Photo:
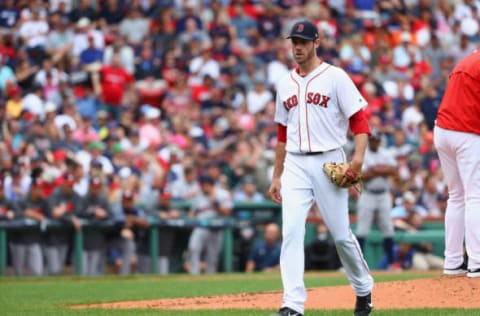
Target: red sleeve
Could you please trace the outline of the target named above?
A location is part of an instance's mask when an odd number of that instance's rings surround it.
[[[355,135],[359,134],[364,133],[368,134],[370,137],[370,130],[366,116],[364,110],[360,110],[357,112],[349,118],[349,125],[352,132]]]
[[[277,140],[280,142],[286,143],[286,135],[287,127],[279,123],[278,122],[277,129],[278,133],[277,136]]]

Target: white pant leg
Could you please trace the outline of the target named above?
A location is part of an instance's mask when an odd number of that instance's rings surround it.
[[[463,263],[463,246],[465,230],[465,211],[464,190],[457,159],[455,146],[450,143],[449,137],[454,137],[453,132],[445,130],[436,126],[434,129],[434,140],[449,191],[449,197],[447,203],[445,218],[445,268],[454,269]]]
[[[308,168],[312,170],[320,170],[317,172],[312,172],[310,175],[314,184],[314,190],[315,198],[323,219],[334,239],[338,254],[350,282],[357,296],[364,296],[370,293],[373,287],[373,280],[357,240],[350,230],[349,216],[348,211],[348,190],[343,188],[339,188],[333,185],[325,173],[321,172],[321,166],[326,162],[332,161],[341,162],[345,160],[343,150],[336,150],[320,156],[311,156]]]
[[[209,233],[207,229],[203,228],[194,228],[189,240],[189,247],[188,245],[190,259],[189,262],[190,262],[189,273],[195,275],[200,274],[201,266],[201,255],[205,247],[206,241]]]
[[[377,197],[378,215],[378,224],[381,231],[384,237],[393,237],[394,233],[394,228],[393,221],[391,216],[392,204],[392,198],[389,192],[382,194]]]
[[[167,256],[159,256],[158,259],[158,271],[160,275],[165,275],[169,274],[169,257]]]
[[[135,241],[130,239],[124,238],[123,237],[121,241],[122,257],[122,263],[120,271],[121,276],[122,275],[127,275],[131,274],[131,267],[133,259],[135,256],[136,252],[136,248]]]
[[[23,276],[24,272],[25,262],[27,254],[27,246],[22,244],[15,243],[11,243],[9,244],[12,257],[11,259],[14,273],[17,276]]]
[[[35,243],[28,246],[28,252],[27,261],[30,271],[33,276],[41,276],[43,273],[43,258],[42,251],[41,247],[39,243]]]
[[[206,273],[211,274],[218,272],[218,265],[221,248],[223,244],[223,231],[210,231],[209,234],[206,247]]]
[[[375,195],[365,192],[359,196],[357,207],[357,228],[356,230],[357,236],[366,238],[370,231],[373,219],[376,206],[375,201]]]
[[[458,153],[457,158],[460,168],[459,168],[465,194],[465,243],[468,256],[468,268],[474,270],[480,268],[480,179],[480,135],[468,133],[459,133],[451,140],[460,139],[461,143]]]
[[[313,202],[313,196],[312,185],[308,177],[308,172],[305,163],[308,158],[307,156],[298,156],[287,154],[281,180],[282,212],[282,245],[280,259],[281,276],[284,290],[282,307],[289,307],[301,313],[304,311],[304,306],[307,296],[303,279],[304,275],[304,247],[305,225],[307,215]],[[317,172],[322,172],[320,167]]]

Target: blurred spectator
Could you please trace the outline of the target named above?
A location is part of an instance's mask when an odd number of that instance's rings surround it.
[[[427,210],[419,205],[417,201],[419,199],[410,191],[406,191],[402,197],[402,203],[392,209],[392,214],[391,214],[394,224],[395,229],[398,229],[406,231],[415,231],[419,229],[421,225],[423,217],[427,215]]]
[[[88,45],[85,49],[81,51],[79,58],[79,62],[81,67],[87,70],[93,70],[92,67],[97,67],[98,64],[103,62],[103,50],[96,47],[94,42],[94,38],[92,34],[88,34],[87,38],[88,40]]]
[[[41,17],[40,8],[33,5],[31,13],[31,18],[23,22],[20,27],[18,31],[19,36],[26,45],[29,56],[39,64],[45,57],[45,48],[47,41],[47,35],[49,31],[49,26],[46,20]]]
[[[0,32],[6,35],[14,30],[18,23],[20,19],[20,13],[16,5],[14,0],[5,0],[3,4],[0,7]]]
[[[396,250],[400,252],[397,255],[400,265],[404,268],[410,268],[420,270],[440,269],[443,268],[443,258],[432,254],[433,246],[431,243],[425,242],[421,242],[417,244],[411,244],[401,243]],[[416,204],[416,198],[411,191],[407,191],[403,196],[403,206],[398,206],[392,210],[392,215],[396,229],[410,232],[414,232],[420,229],[423,223],[423,219],[427,214],[425,209]]]
[[[127,90],[132,88],[133,78],[122,66],[119,53],[114,53],[110,65],[103,66],[101,70],[101,86],[103,106],[115,120],[119,120],[124,110],[123,98]]]
[[[354,74],[360,74],[366,72],[369,65],[370,64],[371,54],[369,50],[363,43],[360,34],[352,36],[350,40],[344,43],[340,50],[340,59],[345,65],[346,70]]]
[[[187,30],[187,26],[188,20],[192,19],[196,22],[197,29],[203,29],[203,24],[201,19],[198,14],[199,11],[196,11],[197,7],[197,5],[196,1],[189,0],[185,0],[183,4],[183,8],[184,10],[183,15],[180,16],[177,21],[176,26],[176,34],[180,34]]]
[[[212,58],[212,45],[209,43],[202,44],[201,55],[194,57],[191,61],[189,65],[189,70],[191,75],[188,82],[190,86],[197,86],[201,85],[204,80],[208,75],[214,81],[218,79],[220,75],[220,65],[216,60]]]
[[[264,226],[264,235],[262,239],[256,242],[249,255],[245,271],[247,272],[262,271],[271,271],[279,269],[280,259],[280,248],[281,250],[280,231],[279,226],[275,223],[271,223]]]
[[[113,166],[109,158],[104,155],[103,154],[106,148],[105,144],[99,141],[93,141],[88,143],[87,148],[76,153],[76,159],[83,167],[84,172],[87,174],[89,173],[90,167],[93,162],[98,163],[102,171],[106,175],[110,175],[114,172]]]
[[[8,94],[8,99],[6,105],[6,110],[7,120],[11,118],[12,119],[17,119],[21,116],[23,109],[23,103],[21,93],[21,88],[17,86],[14,86],[9,89]]]
[[[199,274],[202,253],[205,251],[206,263],[206,272],[210,274],[218,271],[218,263],[223,241],[223,231],[218,229],[199,227],[193,229],[190,237],[188,247],[190,257],[189,274]],[[202,220],[206,220],[222,216],[230,216],[233,204],[229,192],[220,187],[215,185],[214,179],[208,176],[201,176],[199,180],[201,191],[192,200],[192,208],[190,212],[190,217]]]
[[[14,73],[11,67],[6,64],[5,63],[5,58],[6,57],[1,54],[0,55],[0,95],[8,96],[9,92],[9,90],[15,86],[16,82],[16,78]]]
[[[69,19],[74,23],[78,22],[81,18],[87,18],[91,21],[95,21],[97,18],[97,13],[93,7],[91,5],[91,1],[89,0],[79,0],[78,5],[73,8],[70,12],[70,14]]]
[[[136,45],[140,44],[142,40],[144,40],[149,31],[149,20],[143,17],[142,13],[138,7],[134,6],[128,10],[126,17],[122,19],[119,25],[119,32],[121,35],[126,37],[128,43],[132,45]]]
[[[261,202],[265,199],[262,193],[257,190],[256,184],[254,178],[251,176],[245,176],[240,184],[238,189],[234,191],[233,200],[237,202]]]
[[[9,172],[7,176],[3,179],[2,184],[2,188],[5,199],[6,198],[13,201],[19,201],[26,197],[28,193],[31,181],[30,176],[26,173],[24,169],[19,166],[17,161],[12,167]]]
[[[254,85],[253,89],[248,91],[246,96],[246,100],[249,113],[254,115],[259,112],[264,110],[268,102],[272,101],[273,97],[272,93],[266,88],[266,78],[262,77],[253,78]]]
[[[117,0],[108,0],[104,2],[100,14],[101,24],[110,27],[116,26],[121,23],[125,16],[126,10],[120,5],[124,2]]]
[[[326,225],[322,223],[317,225],[316,230],[316,235],[314,239],[306,246],[305,251],[305,270],[335,270],[341,267],[340,259],[339,259],[333,239]],[[316,211],[315,214],[319,214]]]
[[[51,31],[48,33],[46,45],[45,44],[46,53],[51,56],[52,62],[54,63],[59,62],[63,58],[69,55],[73,45],[74,32],[69,28],[69,21],[66,17],[62,17],[59,13],[54,13],[51,18]]]

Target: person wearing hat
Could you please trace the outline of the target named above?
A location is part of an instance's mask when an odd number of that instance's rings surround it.
[[[230,216],[233,208],[233,202],[230,193],[219,186],[215,186],[215,180],[209,176],[202,175],[199,179],[200,187],[200,191],[196,196],[192,198],[191,207],[189,214],[190,217],[200,220],[206,220],[226,216]],[[190,257],[189,264],[189,273],[194,275],[200,273],[202,255],[204,250],[206,252],[205,256],[206,264],[206,273],[217,273],[219,257],[223,241],[223,230],[212,229],[201,227],[196,227],[193,230],[189,240],[188,248]]]
[[[448,190],[448,199],[445,217],[445,258],[444,275],[459,275],[467,273],[467,277],[474,278],[480,278],[480,217],[480,79],[479,65],[480,61],[480,50],[476,49],[455,65],[448,78],[447,86],[438,110],[436,122],[433,133],[433,144],[437,151]],[[468,258],[468,263],[464,259],[464,244]]]
[[[90,225],[99,225],[112,217],[111,209],[104,190],[103,179],[99,177],[95,176],[89,179],[89,186],[87,194],[84,198],[82,207],[77,209],[78,211],[77,216],[81,219],[88,220]],[[105,256],[107,248],[106,234],[101,230],[95,228],[85,228],[83,247],[83,254],[82,275],[98,275],[102,274],[103,270],[101,263],[105,262]]]
[[[85,173],[89,174],[92,161],[95,161],[101,164],[101,168],[102,172],[106,175],[110,175],[114,172],[114,168],[110,159],[103,154],[107,146],[103,142],[97,141],[93,141],[88,143],[86,150],[83,150],[77,153],[76,156],[77,161],[83,166]]]
[[[357,206],[357,226],[356,231],[357,239],[362,250],[364,250],[365,241],[369,234],[371,226],[375,218],[377,219],[377,224],[382,233],[383,239],[383,249],[388,258],[389,268],[395,269],[393,247],[394,243],[393,239],[394,231],[393,222],[391,216],[391,212],[393,204],[390,188],[390,179],[397,174],[397,163],[391,152],[382,145],[382,133],[378,130],[372,130],[365,156],[365,162],[363,166],[363,170],[364,192],[359,196]]]
[[[27,195],[31,180],[29,176],[26,175],[23,169],[15,160],[14,163],[10,169],[7,176],[4,179],[3,185],[4,195],[7,199],[14,201],[19,201]]]
[[[121,228],[119,236],[115,240],[112,253],[112,258],[116,267],[121,275],[126,275],[131,274],[134,265],[138,264],[138,259],[137,254],[138,248],[147,243],[149,223],[144,211],[135,205],[136,200],[136,196],[134,192],[130,190],[124,190],[121,195],[120,208],[120,216],[116,221]]]
[[[62,177],[62,184],[54,190],[48,198],[49,208],[48,218],[59,222],[62,224],[72,226],[77,230],[81,229],[80,223],[76,215],[80,211],[79,209],[83,204],[82,198],[74,191],[74,186],[77,181],[72,173],[65,173]],[[70,236],[68,231],[63,230],[59,231],[48,231],[46,236],[44,249],[47,265],[48,275],[57,275],[61,273],[65,264]]]
[[[280,263],[283,285],[283,301],[279,310],[274,316],[303,315],[305,302],[307,298],[303,280],[304,274],[304,228],[307,216],[312,206],[316,204],[324,221],[332,235],[347,276],[356,295],[355,316],[369,316],[372,309],[371,294],[374,282],[367,265],[357,243],[350,230],[348,202],[348,190],[333,183],[321,169],[324,164],[331,162],[349,162],[349,168],[346,174],[357,175],[361,172],[370,131],[367,118],[364,109],[369,105],[345,70],[319,59],[316,52],[321,42],[316,24],[306,20],[295,23],[290,30],[291,48],[297,67],[279,80],[276,86],[276,102],[274,119],[278,128],[273,175],[269,190],[269,194],[273,201],[282,205],[282,228],[283,240]],[[348,131],[353,135],[354,147],[350,156],[346,157],[343,147],[347,142]]]
[[[159,229],[159,236],[158,263],[157,272],[161,275],[167,275],[170,271],[170,258],[173,254],[175,246],[176,229],[164,226]],[[172,197],[171,193],[162,188],[155,193],[155,201],[150,209],[149,213],[163,222],[172,219],[179,218],[181,214],[180,211],[171,205]],[[140,244],[138,250],[139,260],[138,271],[141,273],[151,273],[150,248],[149,250],[150,240],[148,243]]]
[[[40,229],[30,230],[26,230],[22,232],[18,239],[18,243],[15,243],[15,247],[11,247],[12,259],[12,264],[15,275],[20,276],[24,275],[24,269],[27,264],[31,275],[40,277],[43,273],[43,256],[42,247],[43,239],[42,232],[47,228],[47,217],[49,213],[49,207],[44,190],[46,184],[41,177],[35,177],[32,180],[29,192],[27,196],[19,202],[19,207],[22,217],[28,219],[32,219],[39,223]]]
[[[428,215],[428,211],[424,207],[420,205],[418,197],[411,191],[407,191],[403,193],[401,200],[401,204],[393,208],[391,212],[394,223],[395,229],[403,231],[414,232],[420,230],[424,220],[424,217]],[[444,262],[443,258],[432,254],[433,245],[427,242],[423,242],[416,244],[402,243],[398,244],[397,249],[403,252],[410,252],[411,259],[410,262],[400,262],[401,268],[406,269],[426,270],[443,268]]]
[[[0,175],[0,222],[12,221],[20,216],[20,209],[18,203],[6,197],[4,193],[4,179],[3,175]],[[22,275],[22,269],[15,269],[20,265],[16,263],[21,261],[20,255],[17,255],[22,252],[23,248],[21,245],[22,241],[22,236],[15,231],[9,231],[8,236],[9,245],[12,256],[12,264],[14,265],[14,272],[17,275]]]

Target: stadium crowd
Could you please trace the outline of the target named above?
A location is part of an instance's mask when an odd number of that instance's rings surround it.
[[[99,265],[108,261],[118,264],[118,272],[131,273],[122,261],[135,259],[140,271],[142,255],[148,254],[147,237],[138,232],[148,226],[146,215],[153,214],[162,218],[187,216],[168,207],[170,201],[193,201],[191,216],[200,216],[206,208],[225,217],[232,214],[232,202],[264,201],[270,180],[276,139],[276,126],[273,120],[275,104],[275,82],[294,66],[286,33],[295,22],[308,18],[317,24],[321,34],[320,59],[346,70],[369,103],[367,110],[370,127],[381,133],[381,145],[394,156],[398,172],[388,180],[394,201],[392,207],[401,205],[407,191],[422,216],[442,217],[445,209],[446,187],[433,143],[432,128],[450,70],[462,58],[478,46],[480,1],[470,0],[329,0],[319,1],[203,0],[49,0],[4,0],[0,6],[0,166],[2,171],[0,197],[2,222],[25,216],[43,222],[48,218],[59,219],[80,230],[82,219],[100,220],[110,218],[121,224],[119,239],[138,242],[110,242],[108,236],[89,235],[84,244],[86,274],[99,274]],[[30,234],[9,234],[10,253],[16,265],[15,273],[20,275],[27,255],[37,259],[28,259],[33,274],[44,274],[41,263],[46,257],[49,274],[60,274],[66,261],[68,237],[56,232],[48,234],[34,232]],[[212,240],[190,241],[189,250],[198,244],[212,245]],[[352,213],[359,194],[352,189]],[[168,274],[168,262],[165,258],[162,270]],[[109,249],[108,259],[102,258],[107,244]],[[171,248],[160,254],[168,259]],[[218,249],[212,249],[213,255],[218,257]],[[201,269],[196,259],[196,274]],[[345,148],[348,154],[351,142]]]

